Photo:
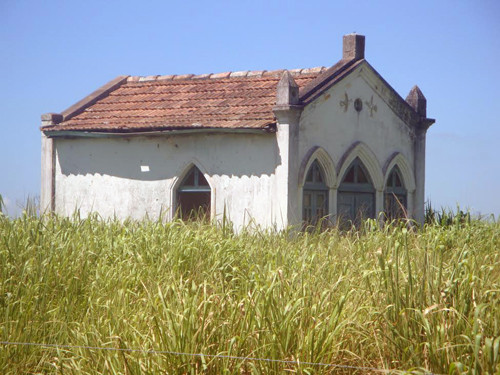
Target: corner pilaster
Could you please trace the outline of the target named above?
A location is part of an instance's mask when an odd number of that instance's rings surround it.
[[[63,120],[63,115],[58,113],[46,113],[41,115],[41,183],[40,208],[40,214],[55,211],[55,156],[54,139],[47,136],[44,132],[44,128],[57,125]]]
[[[419,87],[415,85],[411,90],[406,99],[406,102],[412,107],[419,119],[415,126],[414,153],[414,173],[416,189],[413,195],[413,205],[409,204],[409,210],[412,205],[413,213],[413,218],[421,225],[423,225],[425,220],[425,162],[426,134],[428,129],[436,120],[427,117],[427,101]]]
[[[41,185],[40,208],[40,214],[55,211],[55,158],[54,139],[47,137],[42,131],[41,142]]]
[[[414,218],[420,225],[424,225],[425,215],[425,160],[426,138],[427,127],[420,127],[416,132],[414,144],[414,165],[416,189],[413,198],[413,206]]]
[[[295,225],[300,223],[301,219],[298,203],[299,199],[298,175],[299,171],[298,148],[299,121],[302,108],[291,106],[287,108],[274,108],[274,112],[277,119],[277,127],[276,138],[278,147],[280,162],[276,169],[275,217],[273,219],[278,229],[284,229],[291,225]]]
[[[278,229],[284,229],[291,225],[295,225],[300,223],[301,219],[299,208],[298,180],[299,166],[298,154],[299,132],[299,122],[303,107],[299,102],[299,88],[289,71],[285,71],[282,76],[277,86],[276,105],[273,109],[277,122],[277,128],[276,137],[280,161],[276,167],[275,176],[276,180],[275,189],[275,197],[274,214],[272,219]]]

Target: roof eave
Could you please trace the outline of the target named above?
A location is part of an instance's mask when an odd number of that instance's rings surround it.
[[[92,130],[82,131],[84,130],[59,130],[41,129],[44,134],[50,138],[54,138],[58,137],[65,138],[108,138],[134,136],[161,136],[168,135],[191,134],[207,133],[242,134],[267,134],[276,132],[275,124],[274,123],[262,128],[216,128],[212,127],[198,128],[181,128],[159,129],[139,131],[135,129],[130,129],[118,131],[117,129],[111,131],[109,130],[104,131]]]

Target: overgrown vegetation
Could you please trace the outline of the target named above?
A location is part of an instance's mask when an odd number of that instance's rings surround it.
[[[311,233],[282,233],[246,232],[236,235],[226,227],[220,228],[199,223],[121,222],[87,218],[38,217],[27,213],[13,220],[0,215],[0,341],[7,341],[200,353],[336,364],[350,366],[437,373],[500,373],[500,224],[473,220],[456,220],[449,225],[430,224],[421,230],[410,230],[404,225],[388,225],[381,229],[373,222],[367,221],[362,231],[341,234],[334,230]],[[317,374],[365,373],[369,371],[298,364],[136,352],[124,352],[77,348],[49,348],[0,344],[0,374],[32,373],[117,374],[161,373],[211,374],[282,373],[286,371]]]
[[[425,224],[431,224],[441,226],[445,226],[466,224],[470,224],[472,218],[470,212],[465,212],[458,208],[456,212],[452,212],[451,210],[443,208],[440,210],[435,210],[430,203],[427,203],[425,209]]]

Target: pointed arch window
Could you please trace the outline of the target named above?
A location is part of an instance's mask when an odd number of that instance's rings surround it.
[[[210,218],[211,189],[206,179],[199,169],[194,165],[185,176],[182,181],[177,190],[177,206],[178,212],[182,219],[185,220],[196,217],[201,217]]]
[[[394,166],[391,171],[387,180],[384,196],[385,197],[384,201],[385,213],[388,219],[396,219],[405,217],[405,215],[407,208],[407,190],[404,185],[403,180],[401,176],[401,172],[397,166]]]
[[[328,214],[328,187],[325,182],[324,173],[317,159],[313,161],[307,173],[305,182],[303,188],[303,197],[302,201],[303,211],[303,221],[312,225],[317,224],[318,220],[327,216]]]
[[[352,224],[359,226],[363,218],[375,218],[375,190],[369,174],[366,168],[360,159],[356,158],[347,169],[347,170],[338,189],[338,205],[337,210],[340,224],[345,227]]]

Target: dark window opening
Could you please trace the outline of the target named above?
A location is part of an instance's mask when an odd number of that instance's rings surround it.
[[[355,179],[354,175],[355,173],[354,168],[355,170],[354,166],[350,168],[346,174],[345,179],[344,177],[344,182],[352,183],[356,182],[353,180]]]
[[[197,167],[193,166],[183,179],[177,191],[177,205],[178,213],[183,220],[198,219],[210,219],[211,189],[205,177]]]
[[[324,173],[319,163],[316,159],[311,165],[306,176],[306,180],[303,189],[303,198],[302,202],[303,210],[303,221],[309,225],[316,225],[320,220],[327,217],[328,213],[328,194],[329,190],[325,182]]]

